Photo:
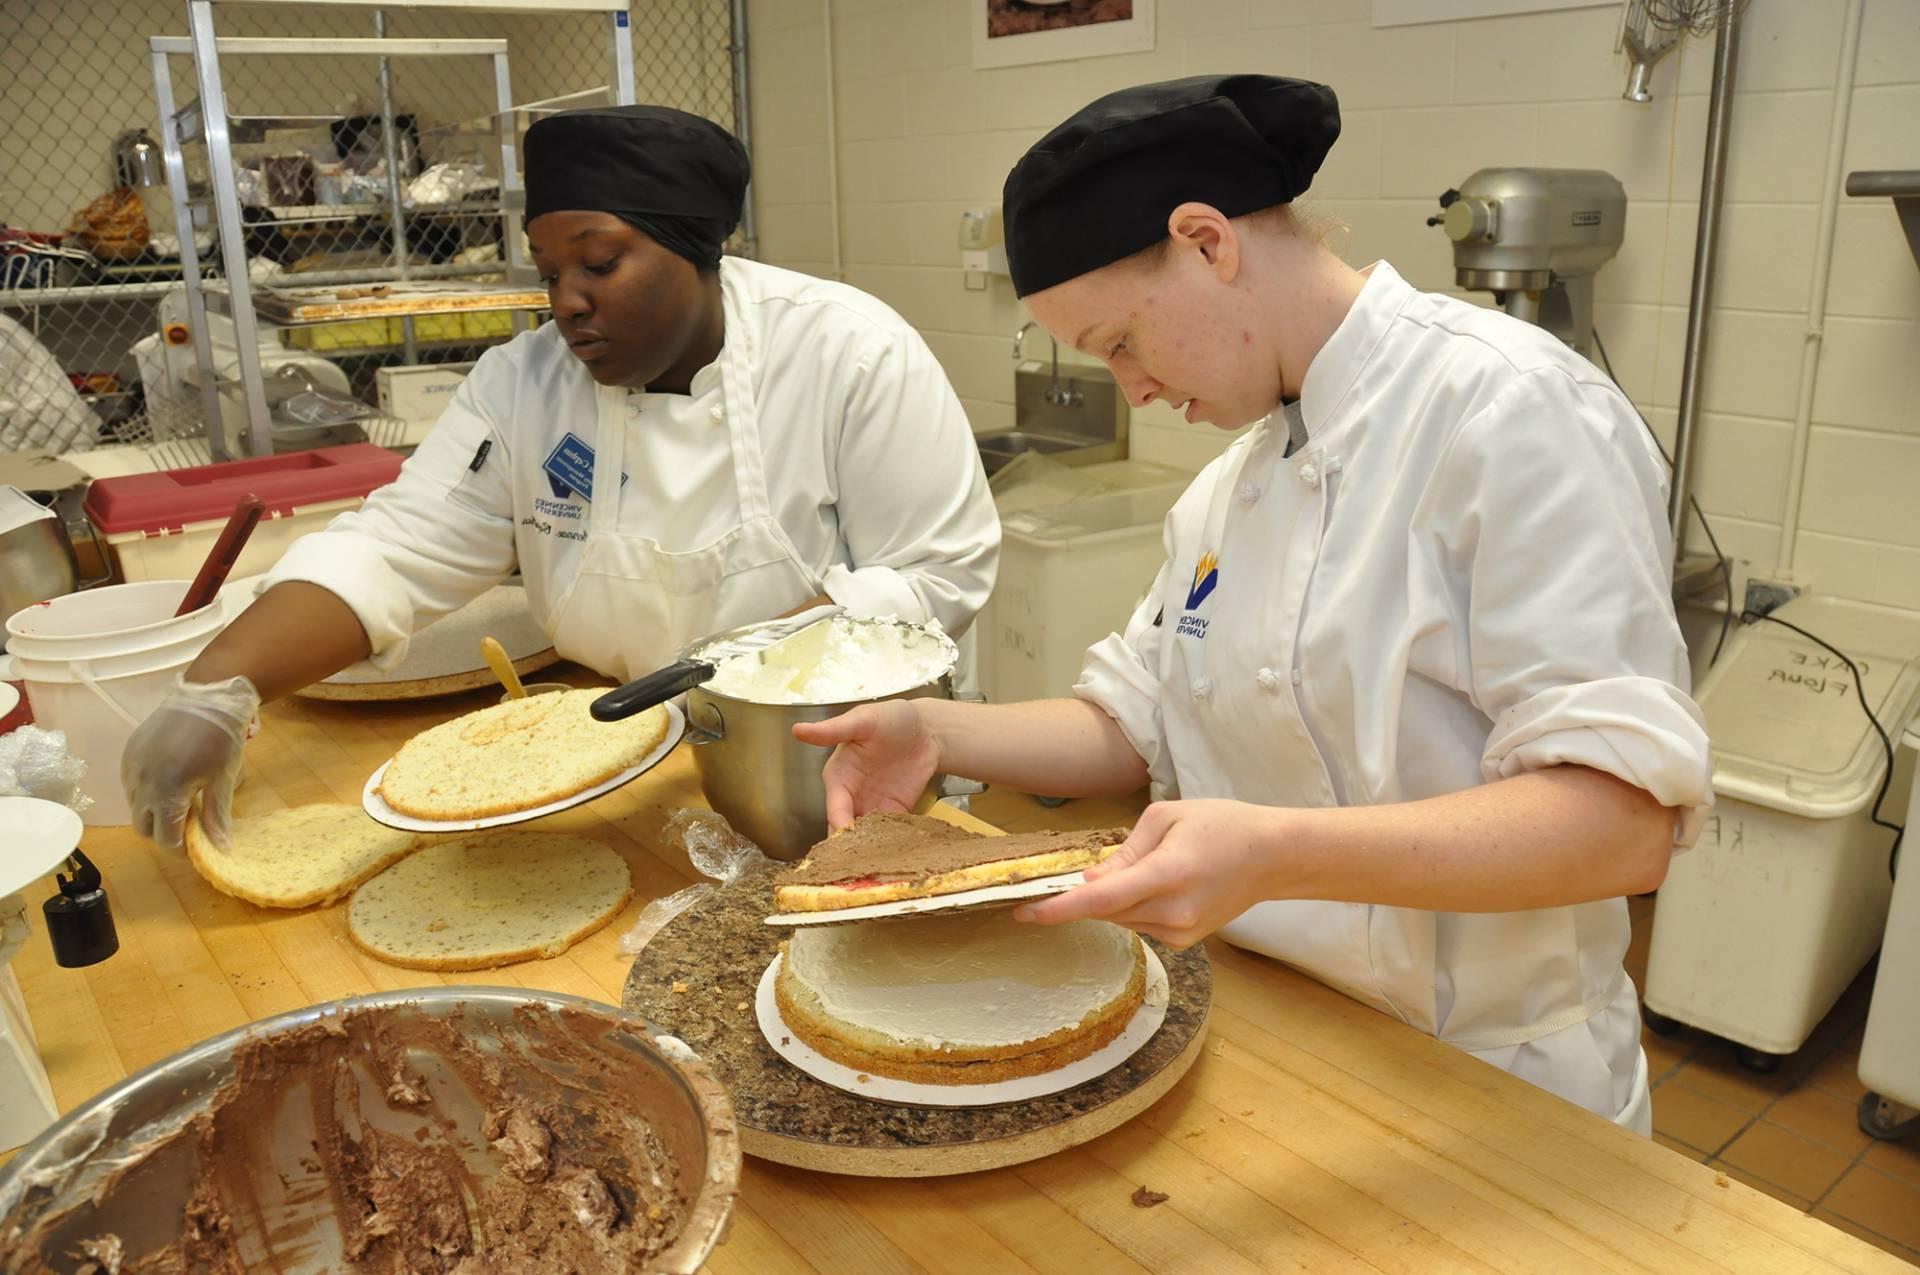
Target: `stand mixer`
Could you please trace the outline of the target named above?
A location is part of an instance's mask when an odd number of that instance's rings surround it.
[[[1585,356],[1592,352],[1593,275],[1616,254],[1622,241],[1626,196],[1620,182],[1603,171],[1512,167],[1483,169],[1440,196],[1441,214],[1426,219],[1429,226],[1440,225],[1452,242],[1457,284],[1463,289],[1492,291],[1505,312],[1542,327]]]

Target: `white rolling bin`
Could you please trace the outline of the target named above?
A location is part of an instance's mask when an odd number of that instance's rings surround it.
[[[1896,879],[1859,1062],[1859,1076],[1868,1091],[1862,1098],[1859,1111],[1859,1127],[1872,1136],[1889,1140],[1903,1136],[1912,1126],[1920,1108],[1920,858],[1911,853],[1914,837],[1903,837],[1899,874]],[[1903,746],[1910,765],[1920,753],[1920,728],[1906,733]],[[1920,771],[1916,771],[1907,808],[1909,821],[1920,806]]]
[[[1166,515],[1193,477],[1184,470],[1124,459],[1071,468],[1055,465],[1042,469],[1039,477],[994,492],[1002,523],[1002,552],[995,591],[975,622],[979,685],[990,702],[1010,702],[1066,696],[1078,678],[1087,648],[1124,627],[1164,561],[1162,528]]]
[[[1648,1025],[1661,1033],[1682,1022],[1740,1044],[1745,1065],[1765,1071],[1799,1048],[1880,945],[1892,888],[1888,858],[1894,834],[1873,824],[1869,816],[1886,770],[1885,747],[1861,710],[1860,693],[1896,740],[1920,701],[1920,616],[1886,607],[1826,597],[1802,597],[1775,614],[1845,651],[1861,669],[1864,689],[1832,653],[1777,624],[1757,622],[1741,630],[1698,691],[1712,741],[1716,804],[1694,849],[1676,857],[1658,895],[1643,999]],[[1898,823],[1913,755],[1903,751],[1885,815]]]

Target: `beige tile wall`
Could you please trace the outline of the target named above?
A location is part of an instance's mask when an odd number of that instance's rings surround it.
[[[1385,257],[1418,286],[1443,291],[1453,284],[1447,241],[1423,224],[1438,193],[1484,165],[1603,167],[1622,179],[1630,199],[1626,245],[1599,278],[1597,321],[1623,384],[1670,441],[1678,395],[1712,56],[1709,44],[1692,40],[1658,66],[1650,105],[1623,102],[1624,60],[1611,49],[1619,10],[1609,7],[1374,30],[1368,0],[1161,0],[1155,52],[982,72],[971,69],[965,0],[831,0],[843,277],[885,299],[924,332],[957,386],[977,431],[1009,427],[1012,415],[1007,338],[1026,316],[1003,279],[983,293],[963,289],[955,237],[962,208],[995,203],[1010,164],[1049,127],[1095,95],[1129,84],[1188,74],[1244,70],[1304,76],[1334,84],[1343,99],[1344,134],[1316,182],[1310,203],[1346,225],[1336,243],[1356,264]],[[1829,120],[1839,66],[1844,0],[1752,0],[1742,50],[1697,470],[1699,496],[1725,548],[1771,574],[1779,553]],[[1920,609],[1920,276],[1887,201],[1841,200],[1796,562],[1803,579],[1823,590]],[[823,0],[753,0],[749,8],[757,214],[766,259],[824,275],[832,270]],[[1920,2],[1867,0],[1844,168],[1920,167]],[[1156,407],[1134,414],[1135,454],[1197,468],[1228,440]]]

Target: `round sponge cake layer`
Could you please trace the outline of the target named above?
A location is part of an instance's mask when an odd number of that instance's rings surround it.
[[[801,930],[789,940],[775,990],[784,1018],[803,1040],[829,1058],[884,1075],[942,1083],[970,1083],[1044,1072],[1092,1052],[1120,1033],[1144,994],[1145,955],[1133,933],[1107,923],[1090,921],[1050,927],[1016,924],[1005,910]]]

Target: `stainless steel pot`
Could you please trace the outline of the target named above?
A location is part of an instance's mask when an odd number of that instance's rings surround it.
[[[42,508],[15,488],[0,488],[0,502],[21,502],[35,506],[38,512],[26,511],[24,519],[0,534],[0,620],[35,604],[73,592],[79,583],[76,561],[57,514]],[[6,637],[0,630],[0,649],[4,649]],[[0,510],[0,516],[14,514],[13,509]]]
[[[795,723],[826,720],[865,702],[932,697],[953,698],[953,662],[933,681],[879,699],[820,705],[759,703],[724,695],[699,685],[686,693],[687,738],[694,746],[694,761],[708,804],[772,859],[798,860],[828,832],[825,785],[821,774],[832,750],[794,740],[791,730]],[[738,637],[755,626],[706,637],[679,655],[688,659],[709,645]],[[928,789],[929,795],[938,796],[941,777],[935,776]]]

